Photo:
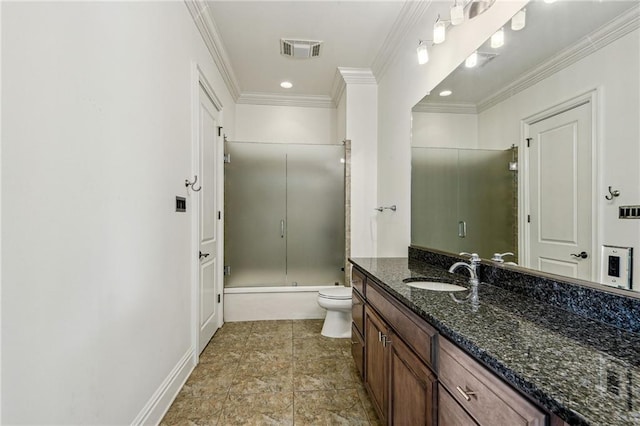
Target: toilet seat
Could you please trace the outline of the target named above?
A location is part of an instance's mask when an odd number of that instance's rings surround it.
[[[351,300],[352,296],[352,289],[353,288],[349,287],[338,286],[334,288],[323,289],[319,291],[319,297],[322,298],[336,300]]]

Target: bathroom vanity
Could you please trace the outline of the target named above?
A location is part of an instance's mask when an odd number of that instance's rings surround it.
[[[582,317],[514,291],[484,283],[479,286],[480,306],[474,310],[469,302],[455,302],[449,293],[412,288],[403,282],[408,278],[454,281],[460,285],[466,285],[467,277],[451,274],[443,267],[408,258],[351,258],[352,271],[353,300],[352,351],[360,375],[383,424],[404,425],[499,425],[640,424],[640,336],[636,333]]]

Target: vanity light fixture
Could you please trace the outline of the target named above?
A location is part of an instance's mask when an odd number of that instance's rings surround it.
[[[446,38],[446,28],[448,24],[454,25],[459,25],[463,24],[465,20],[470,20],[483,13],[491,7],[497,0],[453,0],[453,4],[450,9],[450,20],[442,20],[439,14],[433,26],[433,45],[440,44],[444,42]],[[418,59],[419,64],[423,64],[428,62],[428,51],[423,41],[419,41],[419,45],[417,49]],[[504,42],[504,32],[501,30],[493,36],[491,44],[494,48],[502,46]],[[496,38],[494,42],[494,37],[501,37],[500,41]]]
[[[280,85],[282,88],[289,89],[293,87],[293,84],[291,82],[287,81],[284,81],[280,83]]]
[[[442,20],[441,21],[439,16],[438,18],[439,19],[435,22],[433,30],[433,43],[435,44],[439,44],[445,41],[446,35],[446,22]]]
[[[465,0],[466,5],[465,6],[465,15],[468,19],[472,19],[480,15],[490,8],[494,4],[496,0]]]
[[[453,93],[452,92],[451,90],[444,90],[439,93],[439,96],[444,97],[449,96]]]
[[[491,36],[491,39],[490,44],[492,48],[498,48],[504,45],[504,28],[501,28],[495,33]]]
[[[522,9],[513,16],[511,20],[511,29],[514,31],[518,31],[524,28],[526,24],[526,9]]]
[[[465,60],[465,67],[470,68],[474,67],[477,65],[478,61],[478,53],[479,52],[475,51]]]
[[[417,50],[418,63],[421,65],[426,64],[429,60],[428,49],[425,41],[420,40],[418,45]]]
[[[461,3],[458,3],[458,0],[454,0],[454,4],[451,8],[450,12],[450,16],[451,24],[455,26],[455,25],[459,25],[463,23],[464,21],[464,8],[461,0]]]

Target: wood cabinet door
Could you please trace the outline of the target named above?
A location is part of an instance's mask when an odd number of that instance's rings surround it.
[[[386,323],[381,319],[367,306],[365,309],[365,385],[371,397],[373,403],[383,424],[386,423],[387,415],[387,376],[386,359],[385,355],[386,349],[382,341],[382,336],[387,335],[388,329]]]
[[[364,379],[364,341],[359,332],[356,328],[354,324],[352,324],[351,347],[352,356],[353,356],[357,371],[358,371],[360,379]]]
[[[389,359],[389,415],[390,423],[394,425],[436,425],[435,412],[437,379],[423,361],[418,358],[396,334],[391,333],[386,342]]]

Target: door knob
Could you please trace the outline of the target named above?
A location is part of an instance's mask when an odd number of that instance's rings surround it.
[[[588,254],[584,251],[582,251],[582,252],[578,254],[573,254],[572,252],[571,256],[573,256],[577,258],[581,258],[584,259],[588,258]]]
[[[199,259],[205,258],[209,256],[211,254],[207,253],[202,253],[200,250],[199,252]]]

